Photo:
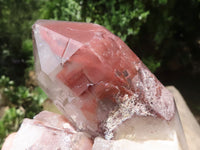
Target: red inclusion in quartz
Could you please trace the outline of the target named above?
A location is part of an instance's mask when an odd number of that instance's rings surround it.
[[[132,95],[136,94],[140,102],[141,103],[146,105],[150,111],[164,119],[169,120],[173,117],[175,109],[172,95],[157,79],[146,67],[127,45],[119,38],[103,27],[95,24],[58,21],[49,21],[41,20],[35,23],[34,29],[37,28],[38,35],[49,47],[51,51],[60,62],[61,68],[54,78],[58,79],[72,91],[74,95],[80,99],[85,100],[85,104],[81,104],[81,109],[86,118],[92,118],[94,119],[97,114],[98,106],[99,101],[112,101],[112,103],[117,101],[126,94],[131,97]],[[52,60],[46,60],[45,63]],[[91,105],[87,104],[91,101]],[[36,34],[36,29],[35,30],[35,36]]]

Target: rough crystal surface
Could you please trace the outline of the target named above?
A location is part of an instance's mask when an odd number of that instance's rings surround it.
[[[125,139],[117,140],[107,140],[100,138],[99,137],[95,139],[94,143],[93,148],[92,150],[134,150],[132,149],[137,150],[181,150],[178,144],[178,140],[176,135],[174,132],[174,134],[173,140],[150,140],[139,142],[129,140]]]
[[[19,130],[15,135],[10,146],[9,145],[10,150],[90,150],[92,147],[92,141],[88,138],[86,134],[81,132],[77,132],[69,123],[63,116],[49,112],[45,111],[37,115],[34,120],[28,119],[24,119],[24,120]]]
[[[152,116],[161,118],[165,120],[170,120],[174,117],[175,108],[173,98],[169,92],[145,66],[141,61],[122,40],[103,27],[95,24],[58,21],[38,20],[33,27],[34,51],[36,63],[36,73],[41,86],[48,95],[65,115],[79,130],[83,130],[95,136],[101,134],[111,133],[119,124],[135,115],[140,116]],[[113,126],[112,130],[109,126]],[[128,110],[123,108],[129,108]]]

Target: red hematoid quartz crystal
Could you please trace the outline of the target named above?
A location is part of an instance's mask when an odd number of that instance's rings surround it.
[[[33,36],[35,44],[35,48],[36,70],[38,79],[41,87],[45,90],[47,94],[63,112],[68,119],[79,129],[90,133],[93,135],[104,135],[109,134],[114,131],[115,127],[127,119],[136,116],[149,116],[158,117],[167,120],[171,120],[174,115],[175,108],[174,104],[173,97],[169,92],[148,69],[126,44],[119,38],[100,25],[88,23],[82,23],[57,21],[38,20],[33,27]]]

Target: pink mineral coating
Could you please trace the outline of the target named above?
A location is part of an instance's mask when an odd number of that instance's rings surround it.
[[[33,118],[35,119],[33,120],[37,120],[42,122],[43,124],[44,125],[52,127],[59,129],[64,130],[67,132],[72,133],[76,133],[76,131],[72,125],[68,123],[70,122],[62,115],[47,111],[43,111],[41,112]],[[67,129],[66,127],[67,125]]]
[[[64,150],[88,150],[92,149],[92,141],[91,139],[87,137],[85,133],[78,132],[74,130],[74,129],[64,117],[60,115],[51,112],[45,111],[43,111],[34,118],[34,120],[28,119],[24,119],[24,120],[18,132],[14,134],[11,134],[6,141],[3,147],[3,149],[10,150],[23,150],[27,149],[38,150],[38,149],[45,150],[57,150],[55,149]]]
[[[0,150],[10,150],[12,146],[12,144],[16,134],[16,132],[15,132],[11,134],[5,139],[5,141],[2,146],[2,149]]]
[[[65,104],[70,103],[81,111],[78,114],[82,113],[88,122],[89,120],[89,125],[93,124],[94,130],[97,131],[101,122],[106,120],[107,116],[105,115],[116,106],[126,93],[130,96],[137,95],[139,103],[145,104],[149,111],[149,112],[166,120],[171,120],[174,114],[175,109],[174,104],[173,97],[170,92],[166,89],[122,40],[118,37],[114,35],[102,26],[95,24],[59,21],[38,20],[33,27],[33,36],[35,44],[35,58],[40,64],[36,63],[36,70],[40,75],[41,71],[47,78],[49,77],[48,83],[40,83],[43,88],[52,99],[60,99],[56,102],[65,114],[68,110]],[[76,101],[70,102],[62,97],[56,98],[56,92],[58,82],[60,82],[66,87],[70,94],[65,94],[76,98]],[[67,114],[66,116],[76,124],[81,120],[71,119],[75,115],[70,116]],[[49,49],[43,53],[43,47],[39,44],[44,44]],[[105,114],[101,117],[103,110],[102,105],[105,105]],[[46,78],[44,79],[39,79],[39,82],[45,82]],[[45,53],[49,53],[49,58],[46,58]],[[55,96],[51,96],[52,92],[55,92]],[[50,84],[52,88],[50,88],[48,84]]]

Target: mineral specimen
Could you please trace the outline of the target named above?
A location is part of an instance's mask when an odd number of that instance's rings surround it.
[[[18,132],[12,137],[12,141],[7,146],[5,145],[3,146],[5,150],[72,150],[88,150],[92,149],[92,141],[87,136],[87,134],[80,132],[75,131],[71,125],[69,123],[63,116],[49,112],[45,111],[42,112],[36,116],[34,120],[28,119],[24,119],[24,120]]]
[[[176,107],[172,95],[157,79],[123,41],[103,27],[96,24],[59,21],[39,20],[33,26],[34,52],[37,78],[42,88],[58,107],[62,111],[65,116],[78,130],[86,132],[94,137],[101,136],[107,139],[119,139],[124,138],[134,140],[169,140],[171,133],[179,134],[178,128],[181,127],[177,117]],[[179,141],[185,142],[180,137]],[[143,128],[146,133],[144,136]]]
[[[58,21],[49,21],[41,20],[36,22],[33,28],[33,34],[35,41],[35,50],[36,70],[39,82],[47,93],[64,112],[76,125],[80,129],[87,129],[96,132],[99,124],[108,118],[107,114],[116,106],[121,104],[130,106],[132,110],[130,117],[134,114],[144,116],[148,115],[161,117],[166,120],[172,119],[174,112],[174,106],[173,97],[147,68],[143,64],[135,54],[128,48],[124,42],[103,27],[95,24],[66,22]],[[133,103],[132,105],[127,103]]]

